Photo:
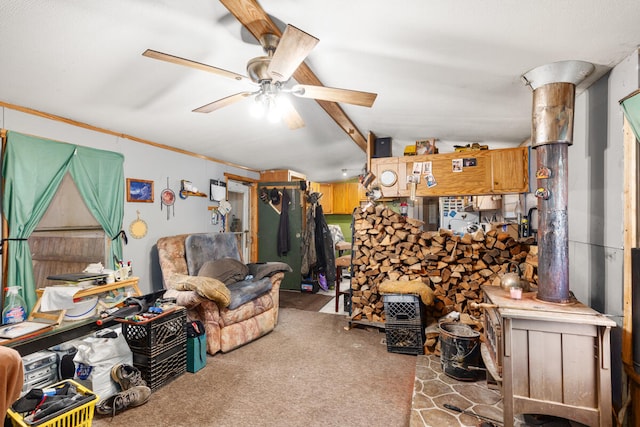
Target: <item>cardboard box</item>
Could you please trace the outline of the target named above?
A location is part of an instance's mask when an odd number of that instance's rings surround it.
[[[492,222],[491,225],[492,225],[492,229],[496,229],[499,232],[504,232],[509,233],[509,234],[512,238],[517,239],[519,238],[518,233],[518,228],[517,224],[513,223],[508,223]]]

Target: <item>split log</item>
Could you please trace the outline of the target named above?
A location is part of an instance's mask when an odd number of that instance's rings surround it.
[[[431,287],[436,297],[433,304],[427,308],[428,315],[437,319],[453,311],[457,311],[474,320],[474,327],[478,328],[481,323],[475,323],[482,313],[480,309],[472,307],[472,303],[483,303],[481,287],[487,285],[499,286],[501,277],[508,269],[509,263],[516,262],[520,267],[524,279],[537,287],[537,247],[532,245],[532,240],[515,240],[508,234],[493,229],[485,233],[479,230],[472,234],[456,235],[451,230],[421,231],[422,221],[402,217],[396,212],[381,205],[354,212],[354,249],[352,271],[352,313],[372,321],[385,321],[383,298],[377,291],[379,284],[386,280],[409,280],[421,279]]]

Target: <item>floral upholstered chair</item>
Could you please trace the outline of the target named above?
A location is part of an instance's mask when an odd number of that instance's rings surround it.
[[[172,236],[160,238],[157,243],[158,252],[166,298],[176,298],[177,304],[186,307],[188,320],[201,320],[205,326],[208,353],[212,355],[219,351],[227,352],[266,334],[275,328],[278,320],[279,300],[279,288],[285,272],[293,271],[288,265],[281,262],[248,264],[244,264],[241,258],[235,233],[198,233]]]

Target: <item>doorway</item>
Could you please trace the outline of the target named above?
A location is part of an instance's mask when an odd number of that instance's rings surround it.
[[[251,233],[250,208],[250,187],[245,183],[233,180],[228,180],[227,185],[227,193],[228,201],[232,207],[231,214],[227,225],[228,231],[236,235],[238,242],[238,246],[244,262],[250,262]]]

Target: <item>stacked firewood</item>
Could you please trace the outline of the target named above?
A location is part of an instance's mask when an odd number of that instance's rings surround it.
[[[481,229],[471,234],[457,235],[450,230],[422,231],[422,221],[404,217],[383,205],[378,205],[354,212],[354,243],[352,289],[352,319],[385,322],[383,298],[378,291],[378,286],[386,280],[402,281],[421,280],[433,289],[435,297],[434,304],[426,308],[429,316],[438,319],[454,311],[473,319],[479,319],[482,312],[471,303],[483,303],[482,285],[499,286],[503,273],[520,270],[523,279],[528,281],[535,288],[537,281],[537,247],[531,245],[533,239],[517,240],[507,233],[491,230],[485,234]]]

